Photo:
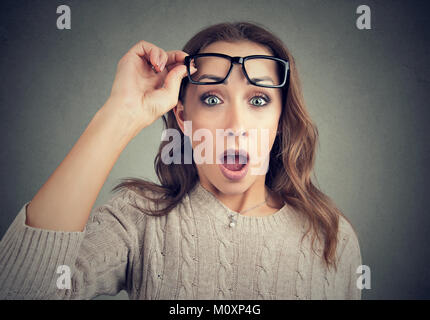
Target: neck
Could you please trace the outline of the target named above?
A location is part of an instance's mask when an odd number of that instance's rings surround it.
[[[239,213],[260,204],[267,199],[266,203],[252,210],[247,211],[242,215],[249,216],[262,216],[271,214],[283,207],[275,200],[275,196],[265,184],[265,176],[261,176],[247,189],[243,190],[238,188],[238,186],[234,184],[229,185],[222,191],[208,181],[200,178],[200,183],[205,189],[209,191],[227,207],[233,211]]]

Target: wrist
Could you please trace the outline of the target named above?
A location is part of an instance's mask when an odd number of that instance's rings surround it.
[[[97,131],[104,132],[104,134],[110,140],[111,144],[116,144],[123,149],[136,135],[138,131],[134,129],[135,125],[133,119],[122,111],[119,107],[109,100],[97,111],[92,120],[92,126],[98,127]]]
[[[118,102],[110,97],[101,108],[97,111],[98,117],[104,119],[108,125],[112,127],[118,134],[126,139],[132,140],[140,131],[139,125],[136,120],[138,118],[130,112],[129,109],[123,106]]]

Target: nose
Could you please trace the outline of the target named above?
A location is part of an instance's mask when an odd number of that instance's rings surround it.
[[[247,136],[247,131],[245,129],[241,128],[237,130],[234,130],[230,128],[227,128],[225,131],[227,136]]]
[[[246,128],[247,119],[246,118],[246,106],[244,106],[244,102],[237,98],[236,99],[232,99],[230,105],[228,106],[226,126],[225,132],[227,136],[231,136],[246,137],[248,136],[248,131]]]
[[[233,136],[244,137],[248,136],[248,131],[246,128],[247,119],[246,118],[246,106],[241,98],[239,94],[237,95],[232,95],[232,98],[228,107],[228,111],[226,124],[227,130],[225,128],[226,136]],[[230,86],[238,86],[245,85],[246,78],[242,71],[242,68],[240,64],[233,64],[233,69],[230,75]]]

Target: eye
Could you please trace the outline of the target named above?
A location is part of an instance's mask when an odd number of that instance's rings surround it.
[[[203,95],[202,95],[200,99],[203,103],[209,106],[213,106],[219,103],[216,102],[222,100],[217,96],[211,93],[207,93]]]
[[[271,102],[271,100],[266,94],[262,93],[255,93],[249,101],[250,101],[251,105],[255,106],[256,107],[262,107],[266,105]],[[214,93],[209,92],[204,94],[199,99],[207,106],[213,106],[217,105],[223,101]]]
[[[263,106],[269,103],[270,103],[270,98],[264,94],[259,93],[257,94],[250,99],[252,105],[260,107]],[[255,101],[256,103],[257,104],[253,104],[252,101]]]

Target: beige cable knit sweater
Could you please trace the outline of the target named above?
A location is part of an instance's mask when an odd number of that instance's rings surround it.
[[[150,206],[149,202],[130,190],[123,190],[113,195],[107,203],[94,209],[83,232],[68,232],[47,230],[30,227],[25,224],[27,201],[24,205],[0,242],[0,299],[90,299],[102,294],[115,295],[122,290],[127,290],[130,299],[361,299],[361,292],[356,285],[357,278],[356,269],[362,263],[358,239],[349,223],[344,218],[340,220],[339,244],[337,248],[338,270],[327,272],[322,259],[310,250],[310,236],[300,245],[300,240],[305,230],[304,219],[287,205],[272,215],[260,217],[238,215],[236,227],[229,227],[229,209],[198,182],[194,189],[184,197],[181,203],[166,216],[161,217],[144,215],[130,205],[136,201],[138,205]],[[56,270],[62,264],[71,268],[71,289],[58,289],[57,283],[64,272]],[[320,256],[322,251],[320,246],[317,252]]]

